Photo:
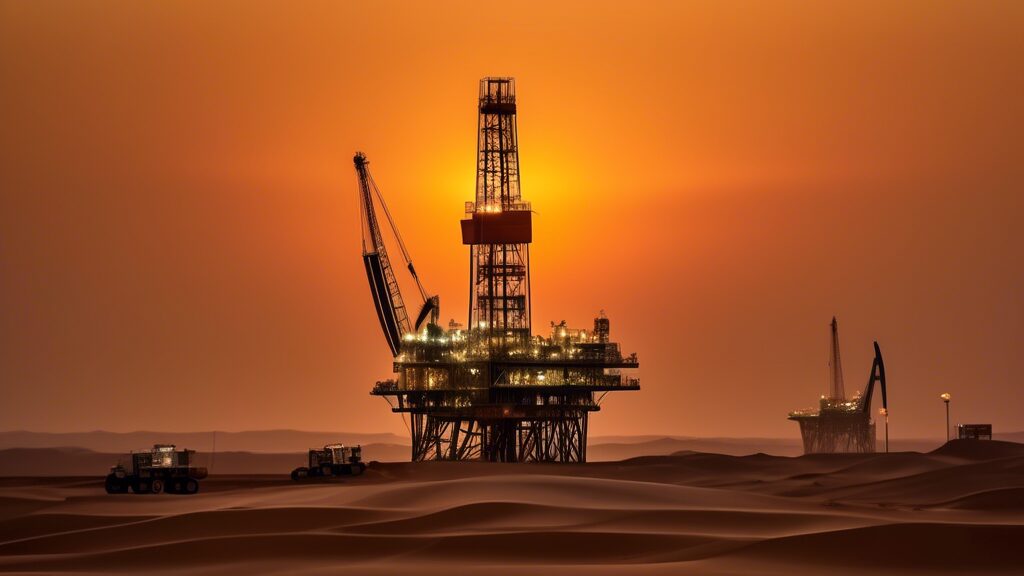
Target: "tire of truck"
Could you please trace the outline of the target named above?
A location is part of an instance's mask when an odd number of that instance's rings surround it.
[[[310,474],[310,470],[305,467],[299,467],[291,472],[291,479],[294,481],[299,481],[308,478]]]
[[[183,486],[182,493],[187,494],[194,494],[198,492],[199,488],[199,483],[197,480],[189,478],[184,481]]]
[[[356,476],[361,475],[365,471],[366,465],[362,463],[356,463],[351,466],[352,475]]]
[[[320,468],[320,475],[323,476],[328,477],[333,475],[333,466],[330,464],[323,464]]]
[[[109,474],[105,480],[105,489],[108,494],[119,494],[127,492],[127,485],[113,474]]]
[[[151,488],[152,493],[157,494],[162,493],[164,489],[164,481],[158,478],[152,481]]]
[[[177,478],[170,478],[165,484],[164,488],[164,492],[170,494],[178,494],[182,493],[182,484],[181,479]]]

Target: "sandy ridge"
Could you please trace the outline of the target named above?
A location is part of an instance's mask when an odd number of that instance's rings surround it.
[[[1024,446],[994,443],[979,447],[954,444],[936,452],[788,458],[760,455],[742,457],[689,453],[576,466],[467,463],[377,464],[362,478],[298,485],[276,476],[212,476],[197,496],[148,495],[107,496],[96,479],[0,479],[0,571],[109,572],[291,573],[301,572],[388,574],[444,574],[456,570],[500,574],[714,574],[882,573],[949,571],[994,574],[1024,573],[1024,562],[1017,550],[1024,533]]]

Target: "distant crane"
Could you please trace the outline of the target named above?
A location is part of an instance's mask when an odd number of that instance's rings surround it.
[[[379,321],[393,356],[398,356],[405,335],[418,332],[429,317],[431,324],[436,324],[439,312],[439,297],[429,295],[421,283],[407,249],[379,190],[368,169],[369,162],[363,152],[357,152],[353,159],[359,182],[362,225],[362,243],[364,264]],[[389,259],[374,205],[375,198],[383,211],[400,250],[404,262],[417,287],[423,301],[414,323],[410,321],[397,279]]]
[[[888,414],[887,393],[884,363],[878,342],[874,340],[873,344],[874,350],[874,358],[868,382],[865,388],[865,393],[861,396],[858,408],[862,413],[870,413],[874,387],[877,382],[880,386],[882,407],[884,416]]]

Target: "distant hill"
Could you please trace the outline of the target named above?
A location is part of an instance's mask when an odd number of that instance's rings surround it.
[[[994,435],[994,439],[1010,442],[1024,443],[1024,431],[1019,431],[1017,432],[1013,432],[1001,434],[996,432]]]
[[[92,476],[101,477],[107,473],[109,468],[125,458],[125,453],[105,453],[79,448],[11,448],[0,450],[0,476]],[[306,465],[306,452],[276,453],[260,453],[229,451],[213,454],[201,451],[196,453],[196,465],[207,467],[212,474],[276,474],[287,475],[296,467]],[[362,446],[365,461],[403,461],[409,459],[409,447],[391,444],[366,444]]]
[[[407,461],[410,456],[409,439],[393,434],[314,432],[287,430],[216,432],[216,454],[212,455],[214,432],[175,433],[142,431],[126,433],[100,431],[76,433],[0,432],[0,476],[101,475],[128,452],[147,448],[155,443],[171,443],[198,451],[198,463],[211,467],[214,474],[284,474],[304,462],[307,449],[333,442],[362,445],[365,461],[398,462]],[[588,461],[619,461],[641,456],[660,456],[689,451],[739,456],[760,453],[794,457],[803,453],[799,438],[706,438],[648,435],[644,436],[599,436],[591,438],[587,450]],[[890,451],[930,452],[943,444],[936,439],[891,439]],[[1024,443],[1024,432],[996,434],[996,439]]]
[[[802,453],[802,445],[799,438],[704,438],[677,436],[607,436],[591,438],[587,450],[588,461],[614,461],[641,456],[669,455],[681,451],[691,451],[723,454],[739,456],[762,452],[784,456],[794,456]]]
[[[123,453],[144,449],[156,443],[166,443],[203,452],[243,452],[255,454],[303,453],[310,448],[336,442],[349,444],[402,446],[404,451],[398,456],[390,448],[377,457],[367,452],[367,459],[386,461],[403,461],[409,459],[409,438],[387,433],[375,434],[336,432],[311,432],[291,430],[266,430],[235,432],[170,432],[140,431],[124,433],[97,431],[73,433],[47,433],[22,431],[0,432],[0,449],[17,448],[80,448],[99,453]],[[644,455],[665,455],[684,450],[740,455],[762,452],[780,455],[798,455],[801,451],[799,438],[776,439],[770,438],[704,438],[653,435],[649,436],[621,436],[591,437],[588,446],[588,460],[618,460]]]
[[[588,447],[588,461],[615,461],[645,455],[668,455],[678,452],[689,451],[740,456],[761,453],[783,456],[797,456],[803,453],[801,438],[705,438],[678,436],[661,437],[657,436],[606,436],[591,438]],[[940,439],[890,439],[890,451],[930,452],[944,443]],[[878,450],[883,450],[883,442],[879,439]],[[997,439],[1014,440],[997,435]],[[1024,433],[1017,433],[1023,442]]]
[[[124,453],[149,447],[156,443],[174,444],[180,447],[209,452],[215,449],[218,453],[235,451],[259,453],[275,453],[304,452],[310,448],[337,442],[353,445],[386,444],[409,445],[409,439],[395,434],[383,433],[315,432],[291,430],[264,430],[260,431],[226,432],[175,432],[141,431],[124,433],[103,431],[64,433],[53,433],[20,431],[0,432],[0,449],[15,448],[42,448],[75,447],[104,453]]]

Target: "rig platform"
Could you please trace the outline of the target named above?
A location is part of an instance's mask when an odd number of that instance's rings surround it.
[[[363,257],[379,320],[394,357],[393,370],[397,377],[375,383],[371,394],[386,398],[395,413],[409,414],[413,461],[478,459],[502,462],[585,462],[589,414],[599,410],[606,393],[641,389],[634,370],[640,368],[636,353],[625,356],[610,338],[610,321],[603,313],[594,320],[593,329],[575,329],[554,321],[547,336],[532,333],[529,248],[532,241],[532,209],[520,194],[515,85],[513,78],[486,78],[481,80],[478,98],[478,132],[476,198],[466,204],[466,216],[461,222],[462,241],[470,248],[469,319],[466,327],[451,320],[446,330],[437,324],[439,299],[425,292],[362,154],[355,157],[363,210]],[[397,236],[406,265],[424,302],[414,320],[410,320],[384,245],[373,205],[380,204]]]

